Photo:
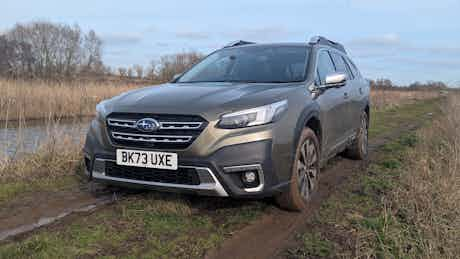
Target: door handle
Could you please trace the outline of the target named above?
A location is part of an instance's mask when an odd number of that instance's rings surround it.
[[[349,96],[347,92],[345,92],[344,95],[344,99],[348,99]]]

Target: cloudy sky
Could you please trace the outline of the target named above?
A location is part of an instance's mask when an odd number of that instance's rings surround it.
[[[73,24],[78,23],[84,30],[93,29],[104,39],[104,61],[111,66],[125,66],[135,64],[146,64],[162,55],[191,50],[207,53],[233,40],[240,39],[262,42],[275,42],[306,41],[310,36],[320,34],[343,43],[367,78],[389,78],[398,83],[405,84],[415,81],[441,80],[451,84],[460,85],[460,0],[331,0],[327,1],[315,0],[281,0],[277,1],[253,0],[212,1],[208,0],[181,1],[175,0],[160,1],[146,0],[141,1],[95,0],[61,1],[45,0],[0,0],[2,8],[0,19],[0,31],[5,31],[18,22],[22,23],[34,20],[43,20]]]

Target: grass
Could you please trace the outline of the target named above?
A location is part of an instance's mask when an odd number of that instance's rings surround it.
[[[0,247],[0,257],[5,258],[72,258],[81,257],[130,258],[201,258],[207,250],[219,244],[224,238],[261,215],[266,207],[262,202],[238,202],[227,200],[209,198],[187,197],[178,195],[151,193],[144,193],[139,195],[131,196],[118,202],[113,206],[93,214],[82,216],[68,224],[59,226],[47,231],[42,231],[20,242],[6,244]]]
[[[400,104],[399,106],[386,109],[382,110],[377,109],[373,109],[370,116],[371,118],[369,132],[370,137],[380,135],[390,131],[392,129],[405,125],[409,126],[409,124],[417,123],[425,121],[429,121],[434,112],[439,111],[439,98],[435,98],[418,102],[406,104]]]
[[[366,173],[359,172],[344,186],[339,186],[336,193],[325,202],[309,224],[312,228],[306,233],[299,233],[298,248],[285,251],[288,256],[299,258],[307,258],[315,251],[316,243],[327,243],[328,253],[317,254],[313,257],[337,258],[456,258],[460,252],[459,244],[460,230],[460,194],[458,189],[460,185],[459,164],[460,160],[459,153],[460,137],[457,130],[460,125],[458,116],[460,97],[453,97],[443,109],[442,116],[430,119],[424,128],[416,132],[408,132],[395,141],[389,143],[382,147],[377,158],[370,164]],[[429,106],[414,105],[414,111],[408,113],[420,117],[426,112],[422,109]],[[382,121],[377,116],[376,121]],[[305,244],[306,239],[311,242]]]
[[[372,107],[377,110],[392,108],[411,103],[415,103],[419,101],[436,98],[440,96],[440,92],[436,90],[428,91],[430,90],[419,90],[419,91],[400,89],[371,89],[371,95]]]
[[[296,238],[301,239],[302,247],[297,248],[288,250],[286,257],[289,258],[310,258],[327,257],[334,253],[334,243],[325,238],[320,235],[313,233],[306,233],[302,235],[300,235]]]
[[[77,145],[70,136],[62,136],[58,134],[50,136],[48,141],[43,144],[36,152],[24,155],[17,159],[11,158],[0,161],[0,184],[3,188],[0,188],[0,203],[11,200],[19,195],[42,190],[57,190],[79,182],[77,175],[81,174],[83,170],[83,166],[81,156],[80,145]]]

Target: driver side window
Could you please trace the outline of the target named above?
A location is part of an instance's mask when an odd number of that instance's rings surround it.
[[[326,76],[335,73],[335,68],[328,51],[321,51],[318,56],[317,65],[317,70],[316,75],[317,73],[317,78],[316,83],[320,85],[324,85],[326,82]]]

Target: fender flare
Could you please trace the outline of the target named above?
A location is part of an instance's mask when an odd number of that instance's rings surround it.
[[[294,150],[295,150],[297,146],[297,142],[299,141],[300,135],[305,126],[310,119],[315,118],[319,121],[320,121],[320,115],[319,108],[318,104],[314,103],[311,104],[306,106],[302,111],[297,122],[295,132],[295,138],[293,142],[293,146]],[[322,136],[317,136],[321,146],[322,140]],[[322,127],[320,123],[320,132],[322,132]]]

